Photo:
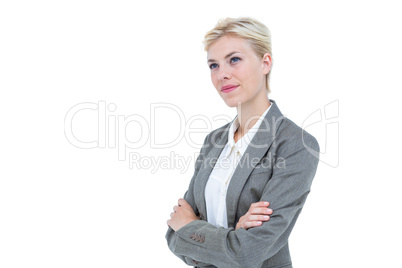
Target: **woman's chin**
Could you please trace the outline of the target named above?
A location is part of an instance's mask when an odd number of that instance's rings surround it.
[[[236,107],[241,104],[241,100],[231,99],[224,99],[224,103],[225,102],[227,106],[232,108]]]

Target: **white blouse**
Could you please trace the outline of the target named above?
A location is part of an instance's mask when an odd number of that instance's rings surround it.
[[[207,221],[217,227],[221,227],[228,228],[227,220],[226,201],[227,190],[231,179],[236,167],[262,122],[267,113],[272,105],[272,101],[271,104],[247,133],[235,143],[234,138],[234,134],[239,126],[237,115],[230,127],[228,137],[228,141],[226,145],[223,149],[215,166],[211,173],[205,189],[205,196],[207,212]]]

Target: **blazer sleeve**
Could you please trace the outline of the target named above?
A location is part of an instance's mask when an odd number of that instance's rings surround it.
[[[278,141],[276,158],[277,164],[274,165],[272,175],[265,187],[260,200],[270,202],[270,206],[273,210],[270,220],[257,227],[246,230],[242,228],[237,229],[216,227],[206,221],[196,220],[184,226],[175,232],[174,246],[170,249],[177,255],[185,256],[198,261],[208,263],[218,267],[242,267],[255,268],[260,267],[263,262],[277,253],[286,243],[293,227],[310,191],[311,184],[317,169],[319,159],[319,145],[314,137],[309,134],[303,139],[290,139]],[[307,148],[312,149],[315,154],[310,153]],[[282,160],[280,166],[278,161],[279,156]],[[195,236],[202,237],[202,239],[194,239]],[[187,198],[193,198],[189,194]]]
[[[185,199],[192,207],[196,215],[200,214],[199,213],[195,203],[193,192],[194,182],[196,176],[203,162],[208,146],[208,138],[210,134],[205,137],[204,143],[196,160],[195,165],[195,170],[189,185],[188,189],[184,195],[183,199]],[[182,260],[187,264],[191,266],[196,265],[200,267],[205,267],[210,265],[206,263],[202,263],[182,254],[177,253],[175,249],[176,248],[177,240],[180,239],[172,228],[169,226],[165,237],[167,241],[169,249],[178,257]]]

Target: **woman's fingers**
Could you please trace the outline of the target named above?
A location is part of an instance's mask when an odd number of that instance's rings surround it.
[[[252,203],[250,206],[248,213],[253,214],[265,214],[269,215],[273,213],[272,209],[268,208],[270,204],[269,202],[265,201],[259,201],[261,202]]]
[[[243,228],[246,230],[250,228],[259,226],[263,223],[262,222],[258,222],[257,221],[253,222],[245,222],[242,227]]]
[[[259,207],[267,207],[271,204],[269,202],[265,201],[259,201],[261,202],[252,203],[250,207],[250,208]]]
[[[247,219],[249,222],[252,221],[265,221],[269,220],[270,217],[267,215],[249,215]]]
[[[262,214],[255,215],[247,213],[247,214],[240,218],[240,219],[237,225],[236,224],[236,229],[241,228],[248,229],[254,227],[256,227],[262,225],[262,223],[269,220],[271,218],[267,215],[260,215]]]
[[[247,212],[253,215],[260,214],[266,215],[269,215],[273,213],[273,210],[269,208],[261,207],[253,207],[255,208],[250,208],[249,212]]]
[[[241,227],[247,230],[248,229],[253,227],[257,227],[261,225],[262,225],[263,221],[267,221],[269,219],[264,219],[266,220],[250,220],[243,222]]]
[[[250,228],[255,227],[262,225],[262,223],[269,220],[270,216],[273,212],[273,210],[269,208],[269,202],[265,201],[259,201],[261,202],[252,203],[250,206],[249,210],[245,215],[240,218],[238,223],[236,229],[241,228],[239,227],[246,229],[246,230]]]

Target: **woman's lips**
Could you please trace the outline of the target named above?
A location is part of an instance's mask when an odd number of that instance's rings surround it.
[[[222,86],[221,91],[224,93],[228,93],[236,89],[239,85],[228,85],[223,87]]]

